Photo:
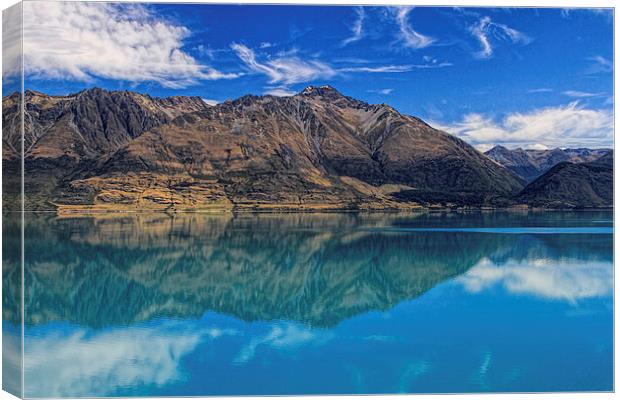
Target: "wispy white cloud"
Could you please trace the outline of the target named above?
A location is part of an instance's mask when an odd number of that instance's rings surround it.
[[[413,49],[419,49],[427,47],[434,43],[436,40],[429,36],[424,35],[416,31],[409,25],[408,18],[409,14],[413,8],[409,6],[404,6],[395,8],[395,18],[399,28],[399,37],[404,46]]]
[[[330,79],[338,73],[327,64],[318,60],[303,60],[296,56],[284,56],[262,62],[258,61],[253,50],[242,44],[234,43],[230,46],[251,71],[266,75],[269,79],[269,84],[282,83],[287,85],[319,79]]]
[[[478,41],[481,47],[479,51],[474,54],[477,58],[490,58],[493,54],[494,50],[492,40],[513,43],[527,44],[531,42],[531,38],[519,31],[504,24],[493,22],[490,17],[486,16],[480,19],[477,24],[470,27],[470,32]]]
[[[568,90],[563,92],[564,95],[569,97],[576,98],[583,98],[598,97],[602,95],[602,93],[595,93],[579,91],[572,90]]]
[[[264,94],[281,97],[286,97],[295,95],[296,93],[295,91],[288,89],[284,87],[276,87],[272,88],[267,88]]]
[[[47,79],[67,79],[81,81],[91,81],[96,77],[134,82],[154,81],[166,87],[179,88],[195,84],[201,80],[211,80],[236,78],[236,74],[221,72],[209,66],[201,64],[182,49],[185,40],[191,33],[186,27],[173,24],[152,14],[147,7],[137,4],[123,4],[87,2],[28,2],[24,5],[24,51],[25,73]]]
[[[554,89],[542,87],[544,88],[536,88],[527,90],[527,93],[546,93],[553,92],[553,90]]]
[[[280,96],[288,96],[295,93],[288,86],[318,80],[328,80],[342,74],[351,73],[402,73],[421,68],[440,68],[448,65],[447,63],[422,65],[381,65],[377,66],[363,65],[334,67],[328,63],[315,58],[309,59],[303,59],[298,56],[298,52],[281,54],[277,54],[275,58],[265,57],[265,61],[259,61],[255,51],[242,44],[234,43],[230,47],[251,71],[267,76],[270,86],[265,93]]]
[[[439,63],[420,64],[416,64],[410,65],[414,68],[419,69],[427,69],[442,68],[452,66],[453,64],[449,62],[441,62]]]
[[[371,93],[375,93],[380,94],[387,95],[391,94],[394,90],[393,88],[383,88],[385,89],[367,90],[367,92]]]
[[[274,45],[273,43],[267,42],[261,42],[259,46],[259,48],[263,49],[273,47]]]
[[[465,115],[461,121],[445,124],[438,122],[431,122],[432,126],[458,136],[481,150],[485,150],[497,144],[501,144],[508,147],[530,147],[535,144],[543,145],[549,147],[607,147],[613,144],[613,111],[609,109],[589,109],[580,106],[578,102],[573,102],[567,105],[537,109],[527,113],[510,113],[499,122],[483,115],[474,113]]]
[[[610,7],[606,8],[594,8],[590,7],[586,8],[583,7],[579,8],[567,8],[569,7],[560,9],[561,17],[569,19],[573,13],[577,12],[590,13],[603,16],[611,22],[613,21],[613,13],[614,9]]]
[[[427,69],[442,68],[451,66],[454,64],[447,62],[442,62],[440,63],[412,64],[406,65],[390,65],[374,67],[345,67],[337,69],[338,72],[357,72],[380,73],[400,73],[407,72],[411,71],[415,69]]]
[[[342,46],[345,46],[349,44],[360,40],[364,35],[364,29],[363,31],[364,21],[366,16],[363,7],[356,7],[355,10],[356,14],[356,18],[351,27],[350,28],[351,32],[351,36],[342,41]]]
[[[398,73],[410,71],[417,66],[411,65],[385,65],[387,66],[367,67],[346,67],[340,68],[336,71],[343,72],[357,72],[380,73]]]
[[[591,61],[591,65],[586,69],[586,74],[608,73],[613,71],[613,62],[605,57],[598,55],[599,56],[589,57],[588,60]]]
[[[282,324],[272,326],[269,332],[264,335],[255,337],[246,345],[241,350],[233,362],[240,363],[246,363],[255,357],[258,348],[263,346],[278,349],[287,349],[300,347],[306,345],[319,345],[324,343],[331,339],[332,334],[326,331],[313,330],[297,324]]]
[[[489,17],[484,17],[486,18],[481,19],[478,24],[471,27],[470,30],[472,34],[477,38],[480,43],[481,49],[476,55],[477,57],[482,58],[486,58],[492,56],[493,50],[490,41],[486,32],[485,31],[488,25]]]

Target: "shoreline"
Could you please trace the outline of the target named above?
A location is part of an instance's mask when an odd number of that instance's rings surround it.
[[[3,210],[3,214],[19,213],[36,214],[54,214],[59,217],[109,215],[120,214],[267,214],[284,213],[297,214],[344,213],[358,214],[385,213],[395,214],[404,213],[451,213],[474,212],[563,212],[614,211],[614,207],[566,208],[522,207],[470,207],[466,208],[436,207],[394,208],[365,208],[361,209],[343,208],[280,208],[276,207],[264,208],[219,208],[197,209],[123,209],[119,210],[109,209],[73,209],[25,210]]]

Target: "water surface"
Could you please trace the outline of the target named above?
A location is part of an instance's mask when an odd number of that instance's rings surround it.
[[[121,214],[63,218],[29,214],[26,219],[25,384],[27,397],[295,394],[558,391],[609,391],[613,389],[613,241],[611,212],[475,212],[399,214],[384,213],[264,214]],[[19,315],[4,307],[5,335],[19,320]],[[5,259],[4,281],[18,280],[19,270]],[[5,288],[5,302],[17,297]],[[8,220],[4,233],[15,227]]]

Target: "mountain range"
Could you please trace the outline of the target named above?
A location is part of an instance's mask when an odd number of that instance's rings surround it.
[[[294,96],[284,97],[248,95],[211,106],[197,97],[157,98],[128,91],[111,91],[95,88],[64,96],[52,96],[32,91],[24,92],[24,142],[25,210],[57,209],[61,211],[118,210],[294,209],[299,210],[336,209],[410,209],[424,207],[497,207],[520,206],[553,207],[606,207],[612,204],[611,191],[612,163],[599,163],[597,168],[582,168],[579,183],[572,183],[574,175],[564,174],[559,178],[544,175],[558,173],[552,160],[593,162],[599,156],[612,154],[595,150],[561,159],[553,155],[536,164],[541,175],[532,182],[536,174],[515,161],[516,157],[495,148],[485,155],[464,141],[430,126],[419,118],[402,114],[386,104],[371,104],[346,96],[329,86],[310,86]],[[21,100],[19,93],[3,98],[3,142],[4,208],[16,208],[19,203]],[[578,198],[562,191],[587,181],[591,190],[581,191]],[[524,151],[529,158],[539,160],[529,151]],[[558,189],[552,201],[548,195]]]
[[[515,173],[528,183],[531,182],[561,162],[581,163],[594,161],[602,157],[612,153],[612,149],[590,149],[586,148],[570,149],[560,149],[560,148],[540,150],[518,148],[511,150],[499,145],[483,153]]]

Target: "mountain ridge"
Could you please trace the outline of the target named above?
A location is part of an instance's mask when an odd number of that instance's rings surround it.
[[[517,174],[527,182],[531,182],[549,170],[555,165],[564,161],[575,163],[592,161],[611,153],[612,149],[602,148],[598,149],[580,148],[557,148],[544,150],[516,148],[511,150],[501,145],[497,145],[484,153],[486,155]]]
[[[586,208],[590,207],[613,208],[613,153],[608,153],[594,161],[577,163],[563,161],[557,164],[524,188],[518,196],[517,200],[537,207],[554,208]]]
[[[514,205],[526,182],[516,174],[456,137],[432,127],[419,118],[403,114],[387,104],[371,104],[342,94],[332,86],[308,86],[296,95],[286,97],[246,95],[211,106],[198,97],[175,96],[163,98],[127,91],[109,91],[96,87],[65,96],[50,96],[34,91],[26,91],[26,137],[25,143],[26,209],[54,209],[65,211],[148,209],[167,210],[238,209],[406,209],[428,207],[504,207]],[[3,158],[6,166],[4,191],[9,193],[16,175],[15,153],[15,112],[18,101],[11,95],[3,99],[3,122],[10,128],[3,131]]]

